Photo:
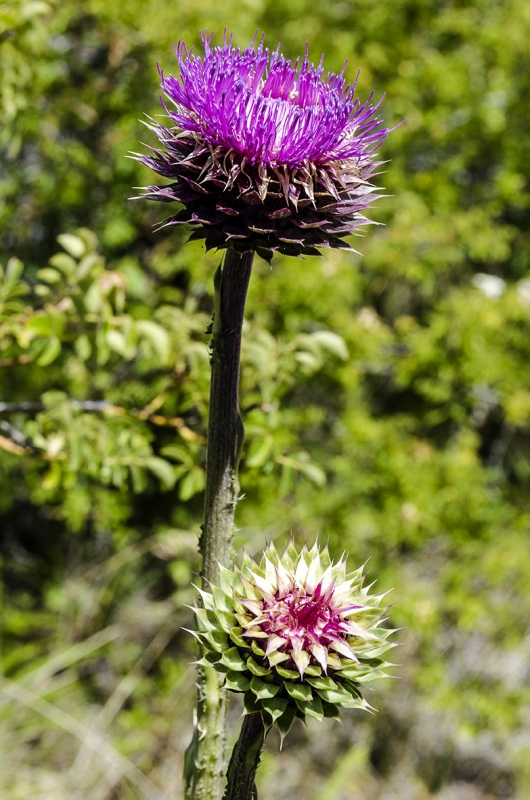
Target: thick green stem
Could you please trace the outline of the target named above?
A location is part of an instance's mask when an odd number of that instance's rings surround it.
[[[230,561],[235,509],[238,497],[237,469],[243,438],[243,429],[239,408],[239,378],[241,339],[246,297],[253,261],[253,251],[240,254],[229,248],[214,280],[215,286],[211,349],[211,382],[208,427],[205,505],[200,547],[202,558],[202,584],[209,591],[212,583],[218,585],[220,578],[219,565],[228,566]],[[226,693],[222,686],[222,676],[212,670],[200,668],[198,679],[198,696],[194,736],[186,754],[185,776],[186,800],[217,800],[221,799],[224,776],[224,754],[226,711]]]
[[[223,800],[257,800],[258,796],[255,781],[256,772],[260,761],[260,755],[265,736],[264,726],[259,713],[254,713],[244,717],[239,738],[234,748],[228,769],[227,777],[228,781]]]

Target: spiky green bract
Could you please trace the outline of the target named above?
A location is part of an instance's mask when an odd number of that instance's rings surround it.
[[[211,592],[200,590],[203,607],[194,609],[199,622],[199,630],[195,634],[205,649],[200,663],[225,674],[227,689],[244,693],[245,713],[260,712],[266,729],[277,723],[283,740],[295,717],[338,717],[340,708],[371,708],[361,694],[361,684],[385,675],[382,654],[394,645],[387,639],[393,631],[381,628],[384,610],[380,608],[383,595],[370,595],[368,589],[363,587],[363,567],[347,574],[345,557],[333,564],[326,548],[320,551],[316,543],[310,550],[305,546],[299,553],[291,542],[280,558],[273,545],[268,546],[259,565],[245,554],[241,568],[227,569],[221,566],[221,586],[211,588]]]

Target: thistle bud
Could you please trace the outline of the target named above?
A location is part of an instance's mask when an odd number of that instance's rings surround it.
[[[221,586],[201,592],[203,607],[194,609],[200,624],[196,636],[203,645],[204,655],[199,663],[226,675],[226,687],[232,691],[244,693],[244,713],[260,712],[266,730],[276,723],[283,739],[295,717],[338,717],[340,708],[370,709],[360,690],[363,683],[385,675],[382,654],[394,645],[387,640],[393,631],[382,628],[384,610],[380,608],[383,595],[371,595],[363,585],[363,568],[347,574],[345,557],[333,564],[326,547],[321,552],[316,544],[309,550],[305,545],[299,554],[291,541],[281,558],[272,544],[268,546],[259,565],[246,554],[241,568],[221,569]]]

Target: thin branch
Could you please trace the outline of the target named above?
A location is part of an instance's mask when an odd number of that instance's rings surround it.
[[[164,402],[169,392],[165,391],[142,409],[128,409],[113,404],[107,401],[84,400],[86,401],[70,400],[69,404],[72,409],[76,410],[114,415],[128,415],[161,426],[176,428],[184,440],[204,443],[204,438],[189,428],[181,417],[168,417],[154,413]],[[0,429],[7,433],[10,440],[4,448],[17,454],[38,453],[38,449],[34,448],[29,439],[8,422],[0,421]],[[23,401],[14,403],[0,402],[0,414],[23,413],[40,413],[48,408],[44,403],[36,401]]]
[[[12,425],[4,420],[0,420],[0,428],[7,436],[0,436],[0,447],[16,455],[32,454],[37,452],[30,440],[25,435]]]

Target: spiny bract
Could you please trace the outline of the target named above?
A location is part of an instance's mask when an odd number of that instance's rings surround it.
[[[319,719],[339,716],[339,708],[369,708],[360,691],[360,684],[385,675],[381,655],[392,646],[387,640],[392,631],[379,627],[383,621],[380,605],[383,595],[370,595],[364,586],[362,568],[347,575],[345,557],[333,564],[326,549],[320,551],[316,543],[310,551],[305,545],[299,554],[291,541],[281,558],[272,545],[268,546],[259,565],[245,554],[241,569],[221,569],[221,586],[200,592],[204,608],[194,608],[199,622],[199,631],[194,633],[204,647],[204,656],[199,663],[226,674],[226,685],[230,690],[244,693],[245,713],[260,712],[266,728],[276,722],[283,738],[296,716],[303,718],[307,715]]]
[[[377,197],[369,180],[379,165],[371,157],[388,132],[377,115],[378,104],[371,104],[371,95],[364,104],[355,95],[355,83],[347,84],[342,73],[324,75],[322,60],[317,67],[309,61],[307,49],[301,64],[299,58],[294,65],[277,50],[271,54],[262,40],[255,50],[255,38],[247,49],[233,48],[231,39],[220,47],[211,47],[211,37],[203,33],[204,57],[197,56],[180,41],[176,50],[180,71],[179,78],[161,75],[161,86],[173,108],[163,105],[170,122],[170,127],[151,119],[149,125],[163,146],[151,155],[134,154],[138,160],[172,182],[167,185],[145,187],[145,198],[166,202],[177,201],[185,207],[163,223],[161,227],[187,224],[195,226],[192,239],[205,239],[207,249],[231,247],[241,252],[255,250],[269,262],[275,251],[290,255],[319,254],[318,248],[353,249],[342,239],[370,221],[361,213]]]

